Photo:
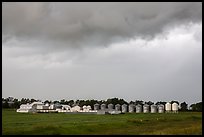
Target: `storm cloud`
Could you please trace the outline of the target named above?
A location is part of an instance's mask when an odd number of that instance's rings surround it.
[[[195,2],[175,3],[150,2],[146,3],[140,2],[131,3],[97,2],[89,2],[83,3],[79,2],[55,3],[51,2],[47,3],[24,3],[6,2],[2,4],[2,69],[2,97],[13,96],[19,98],[26,97],[40,99],[44,100],[47,99],[55,100],[60,99],[105,99],[113,97],[117,97],[122,98],[128,101],[137,99],[147,101],[166,101],[177,100],[181,102],[194,103],[202,100],[202,3]]]
[[[168,33],[169,28],[176,27],[182,24],[194,23],[202,21],[202,3],[196,3],[144,3],[141,2],[137,3],[116,3],[94,2],[76,3],[72,2],[66,3],[54,3],[3,3],[2,16],[3,41],[13,37],[17,37],[17,39],[35,40],[42,41],[49,41],[50,48],[53,46],[58,48],[63,47],[70,47],[74,48],[92,46],[92,47],[101,46],[107,46],[112,43],[127,40],[134,37],[141,37],[146,39],[150,39],[161,33]]]

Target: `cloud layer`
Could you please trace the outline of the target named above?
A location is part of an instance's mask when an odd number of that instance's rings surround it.
[[[100,3],[96,2],[90,3],[75,3],[69,2],[67,3],[3,3],[2,16],[3,40],[4,41],[9,38],[14,37],[21,39],[44,41],[50,41],[49,46],[53,46],[58,49],[66,47],[70,47],[74,48],[92,46],[94,47],[99,46],[108,46],[110,43],[127,40],[133,37],[141,37],[149,39],[160,33],[165,32],[169,33],[167,29],[191,22],[193,23],[202,21],[202,3],[155,3],[114,3]]]

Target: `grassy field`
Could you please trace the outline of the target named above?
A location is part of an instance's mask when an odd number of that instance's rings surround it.
[[[76,114],[54,113],[38,113],[34,114],[30,113],[18,113],[14,110],[8,109],[2,109],[2,135],[13,134],[17,135],[27,134],[38,135],[42,134],[45,135],[52,134],[56,135],[60,134],[65,135],[82,135],[93,134],[97,135],[102,134],[104,135],[111,134],[115,135],[118,134],[126,135],[131,134],[138,135],[142,134],[149,135],[147,134],[153,135],[168,134],[173,135],[177,134],[188,135],[202,135],[202,112],[181,112],[177,114],[148,114],[140,113],[142,114],[131,113],[115,115],[105,115],[83,114]]]

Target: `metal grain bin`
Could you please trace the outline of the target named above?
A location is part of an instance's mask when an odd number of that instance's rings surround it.
[[[131,113],[135,112],[135,105],[134,104],[130,104],[129,107],[129,112]]]
[[[99,110],[99,104],[95,103],[97,104],[94,104],[94,110]]]
[[[90,105],[89,105],[85,108],[88,110],[92,110],[92,109]]]
[[[116,104],[115,106],[115,110],[118,111],[120,111],[120,104]]]
[[[178,104],[174,102],[172,105],[172,111],[175,113],[179,112],[178,111]]]
[[[151,105],[151,113],[156,113],[157,111],[157,106],[155,105]]]
[[[164,113],[164,105],[160,104],[159,106],[158,104],[158,113]]]
[[[127,106],[128,105],[124,104],[122,106],[122,113],[126,113],[127,111]]]
[[[106,110],[106,104],[101,104],[101,110]]]
[[[108,110],[113,110],[113,104],[108,104]]]
[[[82,108],[84,109],[82,110],[86,110],[87,108],[87,106],[85,104]]]
[[[149,105],[145,104],[143,107],[143,112],[145,113],[149,113]]]
[[[138,104],[137,106],[136,104],[136,113],[141,113],[142,111],[142,105]]]
[[[171,112],[171,104],[169,102],[165,104],[165,108],[166,112],[167,113]]]

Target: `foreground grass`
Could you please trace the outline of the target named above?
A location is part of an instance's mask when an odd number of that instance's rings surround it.
[[[52,134],[56,135],[60,134],[64,135],[67,134],[72,135],[76,134],[80,135],[93,134],[97,135],[102,134],[104,135],[109,134],[121,134],[125,135],[129,134],[133,134],[137,135],[142,134],[158,135],[163,134],[178,135],[176,134],[189,135],[202,135],[202,113],[196,112],[186,112],[175,114],[143,114],[145,113],[138,114],[134,113],[130,114],[131,113],[116,115],[104,115],[82,114],[76,114],[54,113],[38,113],[34,114],[30,113],[18,113],[14,110],[8,109],[3,109],[2,114],[2,135],[11,134],[25,135],[27,134],[38,135],[42,134],[45,135]]]

